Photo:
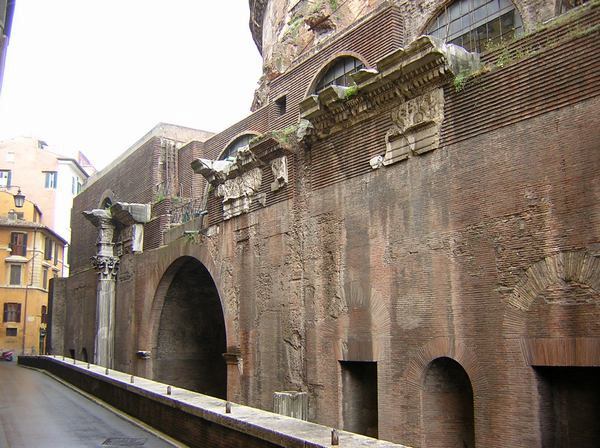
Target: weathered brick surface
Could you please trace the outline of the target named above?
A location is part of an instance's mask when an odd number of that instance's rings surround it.
[[[183,255],[196,258],[208,269],[221,300],[228,353],[235,353],[240,363],[227,365],[228,398],[270,410],[274,390],[306,390],[309,394],[309,419],[328,425],[345,426],[340,408],[344,400],[340,361],[377,362],[378,437],[420,447],[436,421],[461,403],[464,395],[428,395],[424,382],[431,362],[440,357],[452,358],[465,371],[472,386],[475,446],[541,447],[548,420],[540,421],[549,403],[539,391],[545,383],[564,389],[573,383],[548,373],[543,379],[532,366],[599,366],[600,209],[597,204],[600,193],[600,94],[597,8],[591,8],[577,34],[552,28],[526,40],[536,52],[483,75],[459,93],[449,84],[444,90],[446,104],[441,144],[437,150],[373,171],[368,159],[385,151],[385,135],[391,124],[388,105],[359,125],[323,139],[289,157],[293,175],[283,192],[268,193],[266,207],[255,205],[250,213],[223,222],[219,201],[208,199],[211,233],[182,239],[136,256],[124,255],[118,284],[117,367],[147,377],[154,374],[153,360],[137,360],[133,355],[137,349],[155,350],[165,295]],[[265,108],[207,142],[204,154],[215,157],[234,136],[246,130],[263,132],[268,125]],[[79,350],[80,341],[93,339],[93,329],[72,324],[65,337]],[[305,81],[317,73],[321,64],[306,61]],[[78,272],[68,283],[82,285],[94,281]],[[76,243],[93,245],[93,237],[80,236]],[[439,444],[456,440],[456,432],[450,432]],[[84,192],[89,204],[99,192]],[[94,295],[84,297],[91,309]]]

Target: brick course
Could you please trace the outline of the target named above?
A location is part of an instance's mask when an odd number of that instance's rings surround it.
[[[255,203],[250,213],[223,222],[221,204],[213,195],[206,199],[213,232],[193,241],[184,238],[135,256],[124,255],[116,298],[124,313],[117,327],[118,365],[122,370],[151,375],[151,361],[134,360],[135,350],[150,346],[161,318],[156,296],[171,266],[183,256],[195,257],[205,266],[214,281],[222,303],[228,352],[239,353],[240,365],[228,365],[228,397],[246,404],[270,410],[274,390],[306,390],[309,394],[309,419],[331,426],[343,426],[341,361],[377,362],[379,437],[421,447],[428,427],[423,422],[423,383],[431,361],[444,356],[455,360],[467,374],[473,390],[475,441],[476,446],[541,446],[540,414],[545,406],[532,360],[570,365],[600,365],[597,259],[600,253],[600,156],[600,106],[598,8],[592,5],[579,17],[509,44],[509,63],[481,75],[457,92],[451,82],[444,86],[445,114],[438,150],[372,171],[368,159],[385,151],[385,133],[391,127],[390,104],[359,124],[322,139],[290,156],[290,182],[282,191],[270,192],[269,166],[263,169],[264,208]],[[215,158],[235,136],[247,131],[261,132],[290,123],[309,81],[336,51],[363,51],[372,63],[402,42],[402,28],[375,45],[366,30],[399,23],[399,9],[392,7],[343,37],[272,83],[273,92],[288,92],[289,116],[270,122],[270,104],[200,146],[188,145],[180,152],[179,177],[192,154]],[[73,238],[80,261],[94,248],[94,231]],[[65,349],[93,336],[90,328],[68,327]],[[94,184],[80,196],[74,210],[89,208],[104,190]],[[141,185],[128,196],[117,175],[112,178],[117,197],[130,203],[144,198]],[[576,348],[549,355],[543,353],[555,338]],[[495,65],[500,53],[489,53],[482,60]],[[142,166],[131,160],[121,169],[135,171]],[[68,281],[84,284],[83,272]],[[198,197],[205,183],[190,187]],[[156,147],[148,143],[146,157]],[[565,266],[543,271],[542,266]],[[432,418],[445,416],[436,409]]]

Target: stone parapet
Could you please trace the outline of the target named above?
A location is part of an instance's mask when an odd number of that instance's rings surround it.
[[[42,369],[84,391],[91,394],[162,432],[190,446],[235,447],[327,448],[331,446],[332,428],[246,406],[231,403],[230,414],[226,412],[226,401],[143,378],[135,377],[125,373],[63,357],[55,358],[51,356],[19,357],[19,364]],[[344,431],[338,431],[340,447],[350,448],[367,446],[375,448],[407,448],[402,445],[375,439]]]

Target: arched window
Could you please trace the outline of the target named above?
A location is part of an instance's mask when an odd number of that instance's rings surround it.
[[[356,58],[351,56],[344,56],[337,59],[336,58],[320,78],[315,89],[316,94],[331,85],[344,86],[348,86],[355,83],[350,76],[350,75],[365,67],[364,64]]]
[[[521,32],[523,28],[521,18],[513,3],[509,0],[457,0],[447,6],[430,25],[427,31],[428,34],[448,42],[461,46],[469,51],[480,52],[486,49],[486,47],[497,42],[510,39]]]
[[[248,146],[250,141],[255,135],[251,134],[247,134],[241,136],[237,138],[231,143],[227,147],[223,152],[219,158],[219,160],[224,160],[235,157],[239,149],[245,146]]]

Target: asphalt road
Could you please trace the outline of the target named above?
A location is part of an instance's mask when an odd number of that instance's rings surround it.
[[[101,448],[124,447],[160,448],[173,446],[90,400],[50,377],[40,372],[18,366],[13,362],[0,362],[0,448],[50,448],[95,447]]]

